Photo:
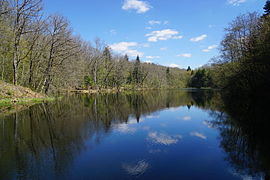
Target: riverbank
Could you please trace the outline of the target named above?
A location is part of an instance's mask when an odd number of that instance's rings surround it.
[[[46,101],[52,101],[56,98],[46,96],[46,95],[32,91],[31,89],[25,87],[13,85],[5,82],[4,81],[0,81],[0,106],[5,106],[23,104],[27,104],[38,103]]]
[[[72,89],[64,89],[60,91],[63,93],[71,93],[86,94],[90,94],[107,93],[113,93],[126,92],[143,91],[160,90],[217,90],[219,89],[208,88],[210,87],[194,88],[190,87],[180,88],[123,88],[125,87],[118,89],[117,88],[107,89]]]

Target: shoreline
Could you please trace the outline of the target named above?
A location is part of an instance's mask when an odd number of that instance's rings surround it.
[[[59,98],[62,98],[60,97],[50,97],[34,98],[29,98],[26,97],[22,98],[6,98],[0,99],[0,107],[5,106],[20,105],[29,104],[33,103],[33,104],[45,102],[50,102],[55,100]]]
[[[63,92],[72,93],[89,94],[107,93],[118,93],[122,92],[139,91],[143,91],[160,90],[215,90],[217,89],[210,88],[204,87],[206,88],[195,88],[188,87],[184,88],[143,88],[127,89],[121,88],[123,89],[98,89],[80,90],[73,89],[69,90],[68,89],[60,90]]]

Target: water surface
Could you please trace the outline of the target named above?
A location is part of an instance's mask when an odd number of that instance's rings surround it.
[[[240,131],[230,120],[230,116],[226,113],[220,96],[217,92],[207,91],[177,90],[173,91],[157,91],[94,95],[78,95],[68,96],[57,102],[39,104],[6,116],[0,116],[0,179],[93,179],[97,180],[102,179],[106,180],[111,179],[200,179],[262,179],[267,177],[267,170],[263,169],[254,162],[248,167],[241,160],[249,160],[248,146]],[[254,157],[256,161],[260,158]]]

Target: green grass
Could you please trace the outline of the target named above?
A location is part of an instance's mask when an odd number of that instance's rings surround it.
[[[55,101],[55,100],[60,98],[61,100],[61,97],[47,97],[45,98],[8,98],[0,99],[0,106],[5,106],[26,104],[38,103],[47,102]]]

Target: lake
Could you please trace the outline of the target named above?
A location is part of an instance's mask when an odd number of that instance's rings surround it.
[[[218,91],[196,90],[171,90],[169,91],[126,92],[115,94],[74,95],[67,96],[55,102],[45,103],[27,107],[6,107],[0,116],[0,179],[6,180],[19,179],[43,179],[47,180],[58,179],[82,179],[106,180],[113,179],[119,180],[124,179],[162,179],[166,180],[175,179],[269,179],[269,158],[268,133],[262,119],[266,118],[262,111],[258,112],[246,104],[225,105]],[[254,123],[254,118],[262,120],[258,123]]]

